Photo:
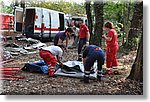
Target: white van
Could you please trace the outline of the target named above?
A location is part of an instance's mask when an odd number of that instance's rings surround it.
[[[88,25],[86,24],[88,24],[87,21],[87,17],[85,16],[86,17],[80,16],[71,16],[71,20],[74,21],[72,20],[76,21],[79,21],[79,19],[82,19],[84,24]]]
[[[71,27],[75,26],[78,27],[79,27],[79,20],[82,19],[84,24],[88,25],[87,17],[85,16],[66,16],[66,19],[64,20],[66,20],[68,24],[65,24]]]
[[[25,33],[27,37],[29,37],[37,39],[44,39],[45,41],[46,37],[48,39],[54,38],[55,35],[60,31],[64,31],[65,29],[65,14],[61,12],[56,11],[47,9],[46,8],[34,7],[29,7],[25,8],[24,16],[23,13],[23,9],[21,8],[17,8],[16,6],[15,13],[15,22],[14,31],[19,32],[23,32]]]

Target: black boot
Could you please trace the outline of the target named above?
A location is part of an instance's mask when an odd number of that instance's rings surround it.
[[[80,53],[78,56],[78,60],[76,61],[82,61],[82,55]]]
[[[102,76],[97,75],[97,80],[100,81],[101,81]]]
[[[85,84],[89,83],[89,77],[85,76],[84,77],[84,83],[87,83]]]
[[[98,71],[97,76],[98,81],[102,81],[101,80],[103,76],[102,71]]]
[[[82,61],[82,58],[78,58],[77,62],[78,61]]]

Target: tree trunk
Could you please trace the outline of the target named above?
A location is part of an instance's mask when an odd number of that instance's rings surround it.
[[[140,81],[142,82],[143,80],[143,34],[142,34],[138,49],[136,58],[131,70],[130,75],[126,78],[129,79]]]
[[[143,15],[142,18],[136,19],[139,20],[141,22],[139,26],[141,26],[141,32],[142,30],[140,42],[138,47],[137,54],[136,58],[133,65],[132,64],[132,68],[130,74],[127,78],[128,79],[130,79],[140,81],[142,82],[143,80]],[[139,3],[141,4],[142,7],[143,2]]]
[[[88,26],[90,34],[91,35],[92,35],[92,31],[93,25],[92,21],[91,8],[91,1],[86,1],[86,11],[88,22]]]
[[[19,6],[19,4],[18,0],[15,0],[14,6]]]
[[[132,49],[136,47],[135,42],[136,44],[135,39],[135,38],[139,37],[139,31],[141,28],[142,21],[141,20],[143,16],[143,2],[136,2],[135,5],[133,17],[131,22],[131,26],[129,31],[128,40],[126,41],[128,41],[126,45],[127,45],[128,49]]]
[[[20,3],[21,7],[24,8],[25,8],[25,0],[21,0]]]
[[[25,0],[21,0],[20,3],[20,4],[23,9],[23,18],[22,29],[22,33],[24,36],[24,30],[25,26],[24,22],[25,24],[24,20],[25,14]]]
[[[95,1],[94,4],[95,20],[94,31],[94,33],[91,40],[92,40],[91,43],[93,44],[97,44],[95,45],[101,46],[102,44],[101,45],[102,40],[103,26],[103,5],[104,7],[103,1],[99,2],[100,1]]]

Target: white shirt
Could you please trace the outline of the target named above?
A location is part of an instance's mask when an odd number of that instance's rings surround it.
[[[53,46],[44,47],[41,49],[48,51],[49,51],[54,55],[56,56],[57,55],[61,57],[62,57],[63,53],[62,49],[60,47],[56,46],[51,45]]]
[[[76,27],[76,30],[73,30],[76,37],[77,36],[79,35],[79,28]]]

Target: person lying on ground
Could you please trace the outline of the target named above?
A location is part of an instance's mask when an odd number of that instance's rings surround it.
[[[63,50],[58,46],[47,46],[49,47],[45,47],[41,48],[39,54],[40,56],[45,62],[48,66],[49,70],[48,68],[49,76],[53,77],[54,75],[54,73],[56,69],[56,64],[58,61],[59,65],[63,66],[61,65],[63,65],[60,59],[61,59],[61,58],[63,54]],[[55,57],[55,55],[57,57],[57,61]]]

